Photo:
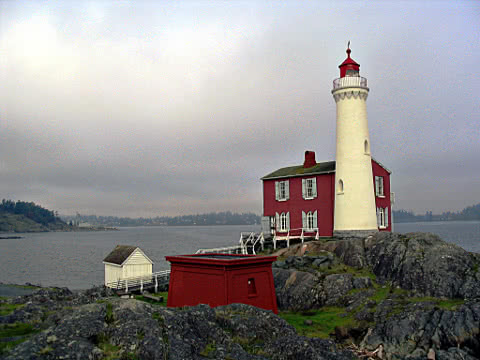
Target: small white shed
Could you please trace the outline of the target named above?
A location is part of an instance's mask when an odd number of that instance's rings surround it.
[[[148,258],[140,248],[134,246],[122,245],[117,245],[110,254],[107,255],[103,261],[105,268],[105,286],[115,287],[114,283],[127,278],[138,277],[143,276],[147,277],[152,275],[153,262]]]

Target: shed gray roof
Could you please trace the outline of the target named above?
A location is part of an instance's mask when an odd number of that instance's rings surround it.
[[[136,246],[122,245],[117,245],[112,251],[111,253],[107,255],[105,259],[102,261],[115,264],[122,265],[123,263],[137,248]]]

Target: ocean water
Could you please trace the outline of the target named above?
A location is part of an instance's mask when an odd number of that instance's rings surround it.
[[[139,246],[154,263],[154,271],[169,269],[169,263],[164,259],[167,255],[190,254],[201,248],[211,248],[237,245],[242,231],[260,231],[260,226],[232,226],[164,227],[157,227],[123,227],[116,231],[86,232],[60,232],[21,234],[22,239],[0,239],[0,282],[20,284],[27,282],[44,286],[65,286],[71,289],[84,289],[104,283],[104,266],[102,262],[105,257],[115,246],[121,244]],[[13,234],[1,234],[7,236]]]
[[[65,286],[71,289],[83,289],[104,283],[104,272],[103,259],[118,243],[139,246],[154,263],[154,272],[170,268],[164,256],[193,253],[200,248],[210,248],[237,245],[242,231],[260,231],[260,226],[199,226],[197,227],[133,227],[121,228],[117,231],[87,232],[65,232],[22,234],[23,239],[0,239],[0,282],[22,284],[28,282],[45,286]],[[480,252],[480,222],[432,222],[428,223],[411,223],[395,224],[395,231],[403,233],[419,231],[439,234],[444,240],[457,244],[469,251]]]

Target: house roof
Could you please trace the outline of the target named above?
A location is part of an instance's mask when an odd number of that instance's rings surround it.
[[[122,265],[128,258],[137,248],[138,247],[126,245],[117,245],[112,251],[111,253],[107,255],[103,261],[106,262],[114,264]]]
[[[329,161],[325,162],[321,162],[309,168],[304,168],[303,165],[292,166],[279,169],[261,178],[262,180],[278,178],[291,177],[306,175],[315,174],[321,174],[330,173],[335,171],[335,161]]]
[[[334,161],[328,161],[319,163],[309,168],[304,168],[303,165],[292,166],[279,169],[261,178],[261,180],[301,176],[308,175],[324,174],[331,173],[335,172],[336,162]],[[390,175],[391,171],[382,164],[375,159],[371,159],[374,161],[380,166],[386,170]]]

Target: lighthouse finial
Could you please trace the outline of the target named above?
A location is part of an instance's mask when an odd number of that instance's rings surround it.
[[[349,39],[347,46],[347,50],[346,50],[348,57],[349,59],[350,57],[351,50],[350,47],[350,41]]]

